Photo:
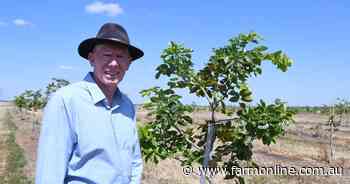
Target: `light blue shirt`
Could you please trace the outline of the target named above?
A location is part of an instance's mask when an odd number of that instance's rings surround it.
[[[84,80],[67,86],[57,91],[50,99],[45,109],[44,113],[39,141],[36,171],[36,184],[127,184],[131,183],[135,184],[140,183],[142,171],[142,160],[137,132],[134,106],[130,99],[118,90],[114,94],[112,106],[108,105],[106,97],[94,81],[92,73],[88,73]]]

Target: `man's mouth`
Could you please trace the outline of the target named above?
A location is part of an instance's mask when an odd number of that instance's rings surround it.
[[[104,72],[106,77],[112,79],[118,78],[117,77],[119,73],[120,72]]]

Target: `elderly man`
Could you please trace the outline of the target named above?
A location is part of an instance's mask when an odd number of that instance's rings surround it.
[[[93,72],[88,73],[83,80],[60,89],[51,97],[45,109],[39,142],[36,176],[36,184],[61,184],[65,183],[74,184],[119,184],[140,183],[142,170],[142,160],[137,132],[134,105],[127,96],[122,93],[118,87],[130,65],[133,61],[143,56],[143,52],[129,43],[129,39],[126,30],[118,24],[112,23],[106,23],[100,29],[96,37],[85,39],[78,47],[79,55],[88,60],[93,68]]]

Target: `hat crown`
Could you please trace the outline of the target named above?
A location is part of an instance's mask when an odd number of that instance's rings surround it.
[[[114,23],[106,23],[101,27],[96,36],[96,38],[113,39],[119,40],[124,42],[128,44],[129,44],[129,39],[128,35],[126,31],[121,25]]]
[[[136,47],[131,44],[130,43],[128,35],[126,31],[121,25],[114,23],[104,23],[106,24],[102,25],[97,34],[96,37],[89,38],[83,41],[79,44],[78,51],[79,55],[84,58],[88,60],[88,56],[89,54],[97,44],[101,44],[106,43],[113,44],[124,45],[128,47],[129,53],[132,59],[132,61],[142,57],[144,54],[142,50]]]

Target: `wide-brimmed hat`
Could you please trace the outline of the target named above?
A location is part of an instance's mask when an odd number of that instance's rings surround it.
[[[79,55],[84,58],[88,60],[88,55],[92,50],[96,44],[105,43],[124,45],[128,47],[129,53],[132,59],[132,60],[136,60],[144,55],[143,51],[136,47],[130,44],[129,38],[127,33],[125,29],[120,25],[115,23],[106,23],[101,27],[96,36],[97,37],[89,38],[81,42],[78,48]]]

